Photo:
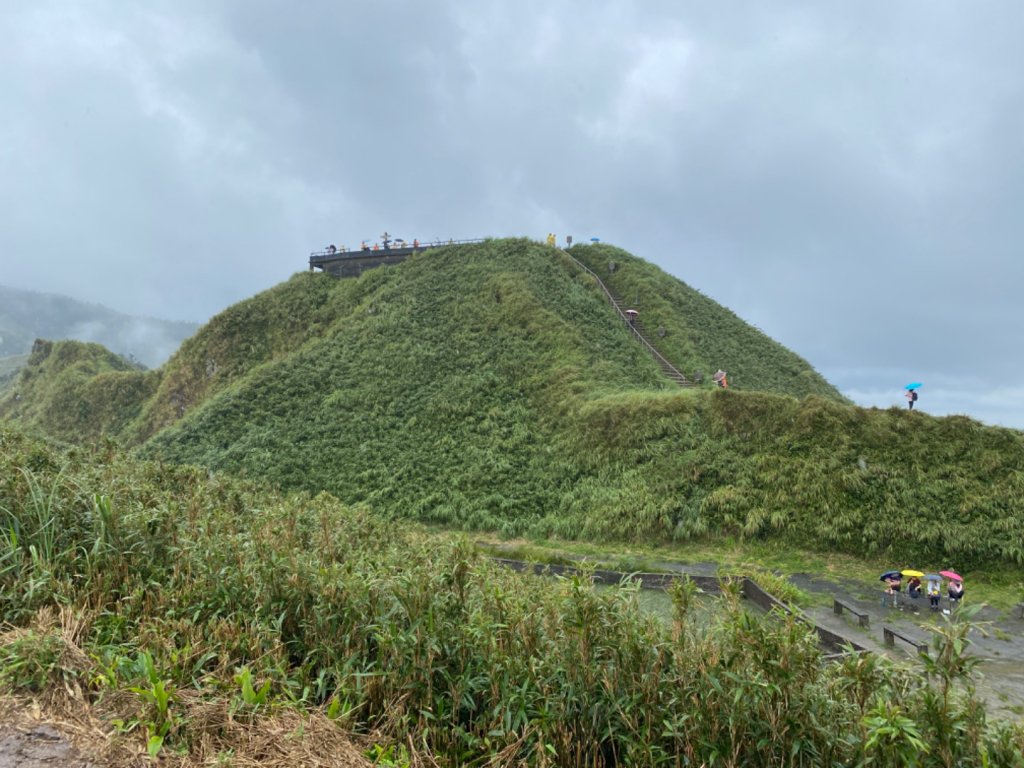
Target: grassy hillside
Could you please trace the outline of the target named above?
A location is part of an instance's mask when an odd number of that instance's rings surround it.
[[[595,591],[585,578],[549,580],[518,575],[479,557],[464,541],[425,536],[361,509],[348,508],[326,494],[281,496],[249,483],[188,468],[138,462],[106,447],[62,451],[0,426],[0,649],[0,689],[125,724],[108,735],[137,761],[144,750],[169,765],[282,764],[327,765],[332,759],[302,759],[302,747],[323,751],[324,733],[359,735],[382,765],[520,765],[552,768],[703,765],[739,766],[822,765],[1019,766],[1024,743],[1021,724],[987,721],[985,705],[974,693],[969,624],[962,619],[936,627],[932,657],[905,668],[868,653],[827,664],[810,629],[791,617],[746,614],[734,586],[714,617],[698,610],[696,588],[686,581],[673,590],[671,627],[643,612],[632,588]],[[274,719],[290,714],[291,727],[273,732]]]
[[[567,476],[574,474],[571,457],[559,455],[556,442],[568,408],[581,392],[671,391],[655,366],[594,293],[545,248],[513,240],[493,243],[484,248],[428,253],[394,270],[376,270],[353,282],[306,275],[296,280],[326,281],[340,289],[349,312],[325,334],[286,358],[262,366],[217,394],[147,445],[147,452],[257,474],[271,472],[274,480],[288,486],[331,489],[350,502],[371,501],[389,510],[462,525],[519,527],[557,504]]]
[[[778,538],[800,547],[892,558],[894,564],[938,568],[951,565],[965,569],[1024,564],[1024,432],[985,426],[964,417],[937,418],[896,408],[886,410],[857,408],[813,396],[799,400],[762,393],[714,391],[698,398],[618,396],[584,404],[574,435],[585,479],[576,485],[577,506],[551,522],[553,534],[629,538],[639,534],[681,540],[724,534],[750,538]],[[590,479],[611,475],[620,479],[612,490]]]
[[[610,275],[624,294],[641,277],[648,289],[642,307],[649,328],[665,327],[664,352],[686,369],[714,370],[720,356],[740,361],[737,389],[680,389],[667,381],[611,310],[594,284],[555,249],[517,239],[426,252],[397,267],[373,270],[353,281],[306,273],[217,315],[158,372],[107,371],[103,376],[56,374],[37,364],[18,386],[23,400],[0,399],[0,413],[68,440],[111,434],[147,454],[265,478],[283,487],[332,492],[348,504],[366,503],[387,514],[508,534],[666,542],[713,536],[771,537],[803,547],[891,557],[927,567],[1016,567],[1024,562],[1024,433],[900,410],[866,410],[849,405],[804,362],[696,292],[614,248],[574,248],[598,269],[611,258],[621,265]]]
[[[184,339],[197,330],[197,324],[128,316],[99,305],[82,302],[63,296],[21,290],[0,286],[0,356],[28,354],[36,338],[52,340],[75,340],[99,343],[124,356],[152,367],[162,364]]]
[[[660,351],[688,376],[699,370],[706,378],[719,368],[728,370],[731,388],[766,391],[802,396],[812,394],[842,401],[846,399],[805,360],[741,319],[736,314],[653,265],[618,248],[602,245],[578,245],[569,252],[597,274],[605,284],[640,312],[645,326],[652,332],[661,329],[665,335],[656,335],[655,340]]]
[[[8,386],[6,396],[0,399],[0,416],[36,426],[54,437],[70,442],[92,441],[104,434],[118,434],[137,412],[142,401],[148,396],[159,374],[147,371],[99,345],[72,341],[51,342],[39,340],[35,344],[24,366]]]

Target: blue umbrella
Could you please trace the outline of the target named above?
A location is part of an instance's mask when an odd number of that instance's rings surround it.
[[[892,577],[899,579],[903,578],[900,570],[892,570],[884,573],[880,576],[880,581],[884,581]]]
[[[595,243],[600,242],[600,239],[596,237],[592,237],[591,239],[590,237],[590,241]]]
[[[922,387],[922,383],[918,382],[916,382],[905,385],[905,389],[909,390],[913,390]]]

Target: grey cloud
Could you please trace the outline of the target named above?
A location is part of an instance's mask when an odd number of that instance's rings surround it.
[[[1021,31],[1024,9],[1009,1],[957,6],[917,1],[895,4],[799,3],[552,2],[308,2],[297,8],[269,2],[75,3],[53,0],[0,15],[0,33],[19,42],[0,51],[3,159],[14,172],[0,183],[0,199],[14,224],[0,233],[6,283],[76,294],[130,312],[198,320],[303,268],[305,253],[329,242],[354,245],[387,229],[406,237],[565,233],[614,241],[696,286],[799,352],[840,385],[874,402],[912,377],[949,375],[950,402],[987,414],[968,379],[986,369],[1012,393],[1024,383],[1024,361],[1006,348],[1024,329],[1017,293],[1024,271],[1017,254],[1024,223],[1017,213],[1024,158]],[[1024,427],[1024,403],[999,418]],[[29,257],[56,253],[42,265]]]

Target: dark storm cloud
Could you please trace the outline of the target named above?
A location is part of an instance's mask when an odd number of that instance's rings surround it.
[[[4,267],[0,282],[75,295],[139,314],[198,320],[303,268],[306,252],[330,242],[352,246],[387,229],[409,238],[563,234],[603,237],[645,257],[714,297],[804,356],[860,403],[901,403],[900,386],[911,378],[927,380],[920,405],[934,413],[963,412],[1024,427],[1024,361],[1013,348],[1024,326],[1016,294],[1024,273],[1017,254],[1024,224],[1018,214],[1024,138],[1020,37],[1024,11],[1010,1],[971,4],[732,3],[518,2],[308,2],[301,5],[240,1],[147,4],[46,2],[0,13],[2,77],[0,155],[6,169],[0,193],[9,224],[0,233]]]

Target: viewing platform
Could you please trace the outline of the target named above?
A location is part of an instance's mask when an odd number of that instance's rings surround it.
[[[430,249],[471,244],[483,242],[483,239],[470,239],[426,242],[412,245],[402,242],[397,246],[392,242],[386,247],[376,246],[352,251],[329,248],[321,251],[311,253],[309,259],[309,271],[319,269],[338,278],[357,277],[367,270],[380,266],[399,264],[413,255]]]

